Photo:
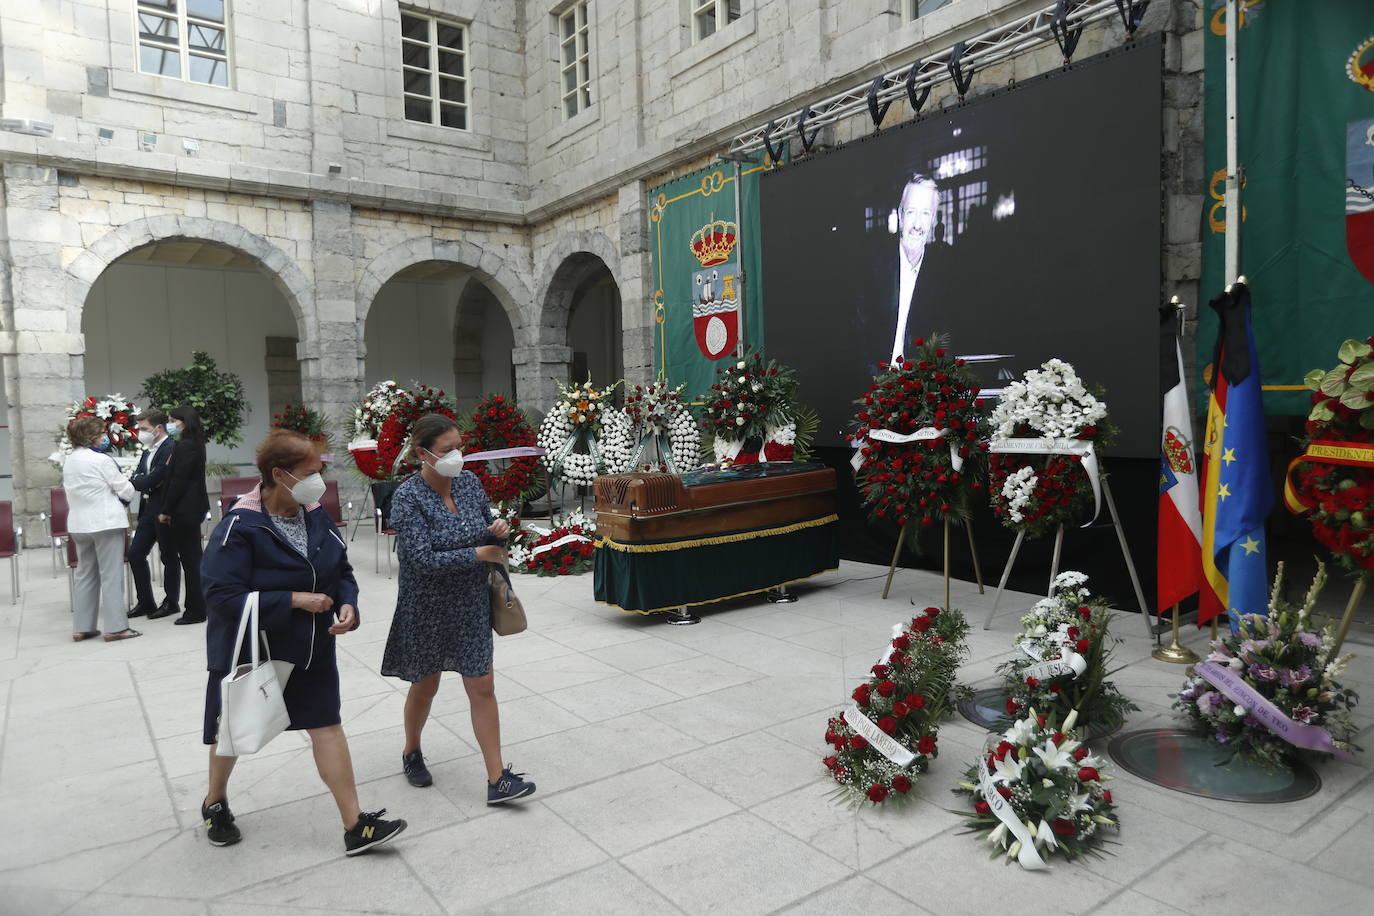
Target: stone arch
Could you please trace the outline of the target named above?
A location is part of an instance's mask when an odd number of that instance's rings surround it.
[[[161,215],[132,221],[108,233],[80,254],[66,269],[75,287],[69,301],[69,328],[81,328],[81,314],[94,283],[109,266],[128,253],[156,242],[181,238],[212,242],[236,249],[253,258],[261,265],[287,301],[297,327],[298,339],[303,341],[313,336],[307,332],[313,312],[313,286],[294,260],[269,241],[235,224],[201,217]]]
[[[566,342],[567,327],[574,294],[582,281],[592,271],[603,265],[610,272],[613,280],[619,288],[621,272],[619,252],[606,236],[598,231],[579,231],[562,236],[546,253],[545,267],[537,288],[539,292],[539,313],[537,323],[541,338],[538,343],[561,344]]]
[[[473,274],[495,294],[517,334],[528,323],[524,311],[531,299],[526,285],[503,258],[472,243],[460,240],[438,240],[425,236],[399,243],[376,257],[364,269],[357,287],[356,300],[359,340],[361,344],[368,314],[382,286],[399,272],[407,267],[427,261],[438,261],[455,263],[471,269]]]

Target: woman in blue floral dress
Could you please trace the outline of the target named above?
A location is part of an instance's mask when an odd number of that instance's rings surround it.
[[[493,517],[480,481],[472,472],[463,472],[459,432],[453,419],[432,413],[415,421],[408,448],[422,469],[403,482],[392,497],[389,520],[398,537],[399,585],[397,604],[380,673],[411,681],[404,709],[405,739],[402,762],[407,779],[416,787],[432,785],[432,776],[425,765],[420,740],[444,671],[461,673],[469,701],[473,729],[487,770],[488,805],[500,804],[531,794],[536,786],[502,765],[499,716],[494,687],[487,563],[504,563],[509,524]]]

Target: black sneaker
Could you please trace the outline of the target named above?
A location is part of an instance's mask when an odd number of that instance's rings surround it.
[[[404,754],[402,759],[404,772],[411,785],[417,787],[427,787],[432,785],[433,781],[431,773],[427,768],[421,750],[417,750]]]
[[[535,783],[523,779],[525,774],[512,773],[512,766],[507,765],[503,770],[501,775],[495,783],[488,783],[487,805],[491,806],[506,803],[532,794],[536,789]]]
[[[201,813],[209,842],[215,846],[225,846],[235,844],[241,840],[241,832],[234,823],[235,819],[226,802],[220,801],[208,806],[202,804]]]
[[[408,826],[404,819],[388,820],[381,819],[386,812],[386,808],[373,813],[362,812],[358,821],[353,828],[345,832],[346,856],[354,856],[386,843],[393,839]]]

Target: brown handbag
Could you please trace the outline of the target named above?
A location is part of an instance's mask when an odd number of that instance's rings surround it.
[[[502,636],[518,634],[527,628],[527,620],[523,605],[513,589],[508,571],[503,564],[490,563],[488,583],[491,613],[491,623],[494,633]]]

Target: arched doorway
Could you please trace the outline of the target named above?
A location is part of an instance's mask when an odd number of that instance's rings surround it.
[[[131,250],[109,263],[88,290],[80,320],[85,341],[84,391],[89,394],[120,393],[144,407],[139,394],[145,379],[160,370],[191,365],[193,350],[206,350],[221,369],[237,374],[244,384],[245,398],[241,444],[233,449],[211,443],[208,457],[211,462],[233,465],[233,474],[251,473],[254,449],[270,427],[273,415],[286,404],[302,402],[301,366],[296,349],[301,329],[277,278],[255,258],[238,249],[216,242],[193,238],[167,238]]]
[[[511,354],[514,343],[513,329],[498,295],[469,268],[449,261],[429,260],[409,265],[393,274],[378,290],[369,307],[363,335],[366,348],[366,386],[391,378],[404,385],[416,380],[452,394],[463,412],[472,408],[487,394],[513,395],[514,387]]]
[[[575,381],[584,380],[589,376],[598,383],[605,384],[621,379],[624,373],[620,293],[610,270],[597,258],[591,257],[595,264],[589,264],[577,284],[573,287],[568,316],[568,345],[572,351],[571,378]]]

